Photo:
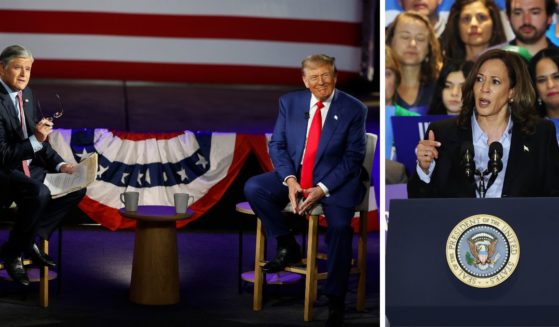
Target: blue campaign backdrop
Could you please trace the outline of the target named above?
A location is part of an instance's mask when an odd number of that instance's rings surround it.
[[[415,149],[419,141],[424,138],[427,128],[431,122],[450,118],[453,116],[443,115],[431,115],[427,116],[397,116],[391,117],[393,129],[395,131],[393,135],[396,149],[397,161],[401,162],[406,168],[407,175],[411,177],[415,170],[416,160]]]
[[[393,11],[401,11],[403,10],[396,0],[386,0],[385,4],[385,8],[386,12]],[[441,4],[439,7],[439,12],[449,11],[451,7],[454,2],[454,0],[442,0]],[[495,0],[495,1],[501,10],[505,10],[505,0]],[[390,23],[387,18],[386,24]]]
[[[559,144],[559,119],[550,119],[554,122],[556,130],[556,137],[558,141]]]

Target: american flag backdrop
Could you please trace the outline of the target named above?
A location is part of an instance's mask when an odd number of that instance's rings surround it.
[[[158,1],[148,0],[0,0],[0,48],[13,44],[20,44],[30,48],[37,60],[33,67],[33,78],[62,78],[209,83],[286,84],[300,84],[299,74],[292,72],[299,69],[301,58],[313,53],[325,53],[336,57],[340,82],[356,76],[361,68],[361,26],[363,17],[361,0],[165,0]]]
[[[193,133],[189,131],[169,133],[139,133],[110,131],[105,129],[58,129],[49,135],[49,141],[66,162],[77,162],[92,152],[97,152],[99,157],[99,165],[95,182],[88,186],[86,195],[79,206],[93,220],[112,230],[132,228],[136,225],[134,220],[123,218],[117,210],[124,206],[120,201],[120,193],[127,191],[139,191],[141,205],[174,205],[173,193],[188,193],[194,197],[194,202],[191,208],[194,214],[189,219],[177,222],[177,226],[181,227],[199,218],[218,202],[239,173],[250,154],[254,154],[263,169],[270,172],[273,168],[268,153],[267,145],[269,136],[228,133]],[[368,230],[378,230],[378,213],[372,185],[369,201]],[[358,231],[358,221],[354,219],[353,226],[354,230]],[[327,220],[321,219],[321,223],[325,224]]]

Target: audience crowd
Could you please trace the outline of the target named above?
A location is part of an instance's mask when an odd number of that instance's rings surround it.
[[[464,110],[477,114],[481,107],[476,103],[465,104],[462,95],[472,93],[472,88],[479,76],[468,79],[469,73],[479,75],[479,71],[471,71],[479,57],[492,49],[500,49],[519,57],[524,67],[515,73],[519,80],[532,81],[528,84],[535,94],[527,115],[550,120],[559,125],[559,31],[556,22],[559,16],[555,0],[506,0],[502,9],[494,0],[454,0],[448,12],[442,13],[439,9],[442,0],[427,0],[422,2],[399,0],[398,3],[402,10],[385,29],[386,52],[385,56],[386,106],[386,184],[406,182],[415,172],[405,171],[398,162],[393,141],[398,132],[392,125],[391,116],[444,115],[466,117],[460,113]],[[509,115],[514,123],[519,124],[511,110],[509,105]],[[507,37],[506,31],[513,31],[512,37]],[[467,79],[474,84],[466,86]],[[509,95],[508,100],[514,99]]]

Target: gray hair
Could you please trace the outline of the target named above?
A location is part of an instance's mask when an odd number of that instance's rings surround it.
[[[332,57],[325,54],[314,54],[308,56],[304,58],[301,64],[302,71],[303,77],[305,74],[305,69],[315,67],[315,66],[326,65],[333,67],[334,75],[338,74],[337,73],[337,69],[335,65],[335,57]]]
[[[0,54],[0,64],[4,66],[7,66],[13,59],[18,58],[29,58],[33,61],[34,59],[32,54],[31,51],[20,45],[13,45],[6,47]]]

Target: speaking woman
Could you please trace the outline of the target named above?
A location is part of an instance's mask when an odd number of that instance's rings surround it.
[[[535,95],[525,63],[516,53],[495,49],[483,53],[476,62],[463,87],[463,108],[457,118],[432,123],[427,131],[425,140],[420,141],[416,149],[417,163],[416,173],[408,183],[408,197],[469,197],[550,196],[559,194],[559,149],[555,136],[555,126],[550,122],[537,117],[534,109]],[[502,146],[502,153],[497,156],[498,148],[493,142],[499,142]]]

